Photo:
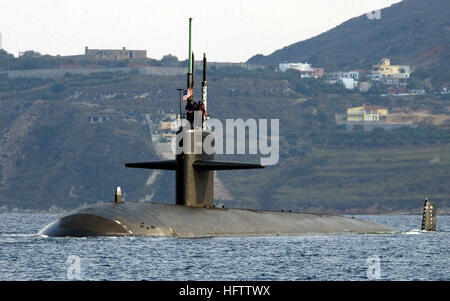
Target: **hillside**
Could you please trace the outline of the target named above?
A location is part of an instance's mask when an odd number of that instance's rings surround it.
[[[323,67],[328,71],[336,71],[340,69],[360,68],[369,69],[373,64],[377,64],[382,57],[389,57],[394,64],[407,64],[433,71],[432,77],[440,81],[448,82],[450,66],[450,20],[450,2],[446,0],[405,0],[381,11],[381,19],[370,19],[365,15],[352,19],[322,34],[307,40],[295,43],[276,51],[268,56],[257,55],[249,59],[247,63],[269,65],[277,65],[282,62],[302,62],[306,61],[318,67]]]
[[[351,92],[339,87],[325,85],[313,80],[300,80],[296,74],[274,72],[269,69],[252,71],[236,68],[211,68],[209,82],[210,115],[223,121],[227,118],[280,118],[280,163],[261,171],[218,172],[219,176],[232,193],[233,201],[217,200],[228,206],[273,209],[294,209],[318,212],[371,213],[420,210],[425,194],[437,201],[440,209],[449,208],[448,198],[450,192],[447,180],[450,176],[450,133],[448,123],[422,122],[417,129],[403,128],[392,131],[376,130],[372,132],[348,131],[335,123],[335,114],[345,112],[347,106],[368,103],[387,106],[393,112],[427,112],[427,120],[450,115],[447,96],[433,95],[399,98],[382,98],[376,95]],[[159,76],[120,72],[85,75],[67,75],[60,79],[0,78],[0,209],[14,208],[47,210],[53,206],[69,209],[86,204],[112,201],[115,187],[121,185],[125,194],[125,200],[142,201],[172,202],[174,198],[174,179],[172,171],[162,172],[154,182],[150,178],[152,171],[124,169],[123,162],[157,160],[147,127],[140,123],[120,120],[99,124],[89,124],[88,114],[156,113],[160,109],[178,111],[178,92],[174,89],[185,84],[185,76]],[[255,161],[258,157],[242,156],[232,160]]]

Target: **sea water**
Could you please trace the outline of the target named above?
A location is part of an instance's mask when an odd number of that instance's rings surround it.
[[[391,234],[355,234],[254,237],[234,237],[191,239],[173,238],[126,237],[72,238],[51,238],[38,235],[39,230],[60,216],[53,214],[0,214],[0,280],[257,280],[450,280],[450,216],[437,216],[437,232],[420,232],[421,215],[360,216],[356,217],[389,226],[398,232]]]

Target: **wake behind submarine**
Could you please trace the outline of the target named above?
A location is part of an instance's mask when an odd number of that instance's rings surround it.
[[[134,163],[124,164],[129,168],[171,170],[176,172],[176,204],[141,203],[123,202],[120,189],[117,190],[115,202],[100,204],[76,210],[46,226],[39,234],[54,237],[120,236],[185,237],[238,236],[293,235],[324,233],[384,233],[393,231],[387,227],[363,220],[338,216],[292,212],[281,212],[244,209],[216,208],[213,201],[214,191],[214,171],[220,170],[254,169],[265,168],[259,164],[255,164],[214,161],[214,154],[206,154],[202,146],[202,151],[193,151],[198,142],[186,143],[200,139],[202,145],[208,139],[214,139],[205,118],[200,117],[202,124],[181,125],[177,133],[181,138],[177,145],[181,150],[174,160],[154,162]],[[187,78],[187,94],[193,94],[194,84],[194,60],[191,46],[192,34],[192,19],[189,19],[189,62]],[[203,64],[202,103],[206,112],[207,106],[206,58],[204,55]]]

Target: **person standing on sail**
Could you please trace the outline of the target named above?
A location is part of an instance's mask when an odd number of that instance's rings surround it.
[[[194,118],[194,113],[195,105],[193,102],[192,98],[193,94],[193,90],[190,88],[186,90],[185,89],[185,93],[183,97],[183,101],[187,101],[186,108],[186,112],[187,120],[190,124],[191,129],[193,128]]]
[[[192,100],[193,99],[189,99],[187,102],[186,107],[187,116],[187,120],[190,124],[191,129],[193,128],[194,122],[194,113],[195,105]]]

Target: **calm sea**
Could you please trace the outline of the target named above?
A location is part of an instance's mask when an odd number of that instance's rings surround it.
[[[357,216],[360,218],[387,225],[400,232],[393,234],[376,234],[310,235],[286,237],[242,237],[191,239],[169,238],[47,238],[36,235],[39,230],[59,216],[50,214],[0,214],[0,280],[71,280],[75,279],[90,280],[377,280],[450,280],[450,216],[437,216],[438,232],[428,233],[420,232],[421,216]]]

